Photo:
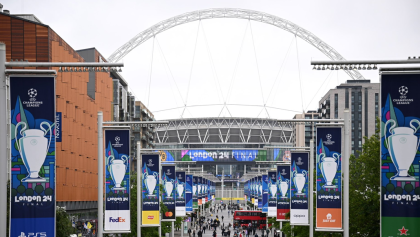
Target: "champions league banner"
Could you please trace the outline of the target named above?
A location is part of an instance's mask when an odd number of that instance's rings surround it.
[[[262,212],[264,213],[268,213],[268,181],[269,183],[268,177],[267,175],[263,175],[262,178]]]
[[[257,188],[258,206],[259,209],[262,209],[262,190],[263,192],[262,187],[262,176],[258,176],[257,181]]]
[[[290,165],[278,165],[277,168],[277,179],[276,184],[277,188],[277,192],[276,196],[277,200],[277,221],[286,221],[285,215],[290,212]]]
[[[268,213],[268,217],[276,217],[276,206],[277,196],[276,198],[277,193],[276,176],[276,172],[272,171],[274,172],[268,172]]]
[[[185,172],[179,171],[181,172],[176,172],[175,188],[176,192],[176,216],[178,217],[186,216],[186,176]]]
[[[198,177],[197,176],[193,176],[193,190],[192,188],[193,192],[193,209],[198,209],[198,204],[197,189],[198,189],[197,180]]]
[[[308,170],[309,166],[309,152],[291,152],[291,162],[290,173],[291,177],[290,188],[291,189],[290,220],[291,225],[296,224],[309,224],[308,207],[308,194],[309,174]]]
[[[202,204],[204,205],[206,203],[207,189],[207,180],[204,178],[202,178]]]
[[[55,76],[10,76],[10,100],[11,162],[10,199],[10,236],[34,235],[41,236],[55,236],[55,209],[56,205],[55,190],[55,122],[56,115],[55,110]]]
[[[420,187],[419,178],[420,154],[419,150],[420,122],[420,95],[418,91],[420,79],[420,74],[407,73],[389,74],[383,72],[381,76],[381,104],[382,108],[381,119],[381,192],[381,233],[383,237],[400,236],[404,235],[413,236],[420,236]]]
[[[140,160],[142,167],[141,169],[142,173],[142,226],[159,226],[160,221],[159,218],[160,207],[159,202],[159,186],[160,182],[159,179],[160,175],[159,171],[160,163],[160,159],[159,154],[142,154]]]
[[[198,206],[201,206],[202,204],[202,185],[201,180],[202,178],[197,176],[197,194]]]
[[[253,188],[254,186],[253,190],[254,202],[254,206],[258,207],[258,191],[257,193],[258,188],[257,181],[258,181],[258,177],[254,177],[253,180]]]
[[[186,207],[186,211],[187,213],[191,213],[193,210],[193,197],[192,195],[193,191],[192,186],[193,188],[193,175],[188,175],[190,174],[186,175],[185,189],[185,193],[186,201],[185,199]]]
[[[162,183],[163,187],[162,202],[168,209],[168,211],[163,215],[162,220],[167,221],[175,221],[176,217],[175,214],[176,207],[175,203],[176,199],[175,181],[176,181],[175,165],[162,165]]]
[[[106,147],[105,152],[105,216],[104,222],[106,231],[130,230],[130,163],[129,155],[130,149],[130,130],[127,129],[123,130],[109,130],[105,130],[105,143]]]
[[[317,192],[316,197],[316,228],[321,229],[342,229],[342,188],[341,165],[341,147],[342,143],[341,138],[341,127],[317,127],[316,130],[317,140],[316,159],[316,188]]]

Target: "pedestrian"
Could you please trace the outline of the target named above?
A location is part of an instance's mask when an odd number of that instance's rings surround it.
[[[199,236],[197,237],[202,237],[202,233],[200,229],[197,234]]]
[[[193,237],[195,237],[196,233],[194,229],[193,232]]]
[[[223,214],[221,218],[222,218],[222,222],[224,218]]]
[[[189,237],[191,237],[191,234],[192,232],[190,227],[188,230],[188,233]]]
[[[254,237],[258,237],[258,236],[257,232]]]
[[[203,228],[203,233],[205,233],[206,227],[205,225]]]
[[[229,229],[228,228],[227,235],[229,237],[230,237],[230,233],[231,233]]]
[[[225,229],[224,228],[220,229],[222,230],[222,236],[224,236]]]
[[[217,235],[216,231],[213,231],[213,237],[217,237]]]
[[[254,232],[256,232],[256,228],[254,226],[253,231],[253,235],[257,234]],[[257,237],[258,237],[258,236],[257,235]]]

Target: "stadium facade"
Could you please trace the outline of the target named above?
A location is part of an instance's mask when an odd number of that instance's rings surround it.
[[[240,181],[248,174],[255,173],[259,167],[263,171],[274,166],[274,161],[281,161],[290,157],[289,147],[293,147],[293,140],[294,134],[293,123],[283,123],[274,119],[254,118],[228,118],[219,117],[215,118],[185,118],[168,120],[170,124],[158,127],[155,141],[157,149],[161,152],[163,161],[176,161],[177,168],[183,168],[206,173],[204,174],[215,176],[219,179],[223,177],[225,188],[242,189],[243,185]],[[218,183],[219,189],[222,183]]]

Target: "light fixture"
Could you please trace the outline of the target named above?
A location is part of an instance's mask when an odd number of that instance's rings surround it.
[[[343,70],[344,69],[343,65],[340,65],[340,70]]]
[[[316,70],[316,66],[314,64],[313,70]]]
[[[362,69],[365,70],[366,70],[366,65],[363,65]]]
[[[65,67],[64,72],[69,72],[67,68],[68,67]]]
[[[371,65],[368,65],[367,70],[371,70],[372,69]]]
[[[322,65],[322,68],[320,69],[325,70],[325,65]]]
[[[340,67],[337,65],[335,68],[335,70],[340,70]]]
[[[62,68],[60,66],[58,72],[62,72]]]
[[[375,66],[374,64],[373,70],[377,70],[378,69],[376,64]]]
[[[330,65],[327,65],[326,68],[326,70],[330,70]]]
[[[345,64],[344,66],[344,70],[348,70],[348,68]]]
[[[120,66],[118,72],[122,72],[122,70]]]

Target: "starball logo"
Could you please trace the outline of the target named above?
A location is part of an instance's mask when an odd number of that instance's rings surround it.
[[[285,169],[282,169],[282,171],[281,175],[283,175],[283,176],[287,174],[285,171]]]
[[[336,142],[332,141],[332,135],[331,134],[327,134],[326,137],[327,140],[323,142],[325,145],[331,145],[335,143]]]
[[[37,91],[36,89],[32,88],[31,87],[28,91],[29,101],[23,101],[23,104],[27,106],[25,107],[39,107],[44,103],[41,101],[36,101]]]
[[[153,167],[154,165],[152,159],[149,159],[148,162],[150,162],[146,165],[149,167]]]
[[[295,163],[298,165],[302,165],[305,163],[302,162],[302,158],[300,157],[298,157],[298,161]]]
[[[124,144],[120,143],[120,138],[121,137],[117,136],[113,139],[115,139],[115,143],[111,145],[113,145],[113,147],[122,147],[123,145]]]
[[[170,169],[167,169],[166,175],[171,175],[172,173],[171,174]]]
[[[407,97],[408,91],[408,87],[403,85],[398,88],[398,91],[400,95],[400,98],[398,99],[393,99],[393,101],[395,104],[404,105],[408,105],[412,102],[414,101],[414,100]]]

